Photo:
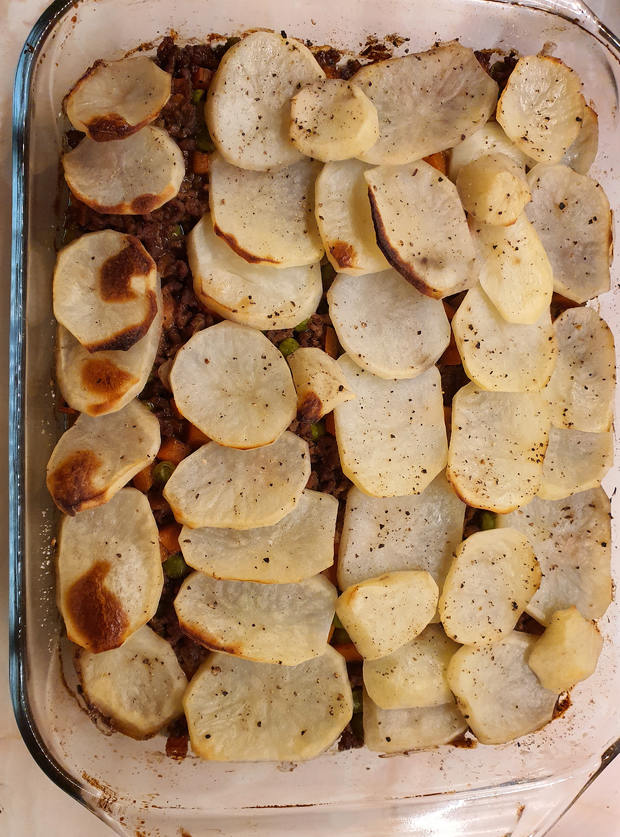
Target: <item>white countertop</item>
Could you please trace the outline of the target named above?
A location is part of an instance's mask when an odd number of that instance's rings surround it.
[[[91,814],[63,793],[40,771],[23,744],[13,718],[8,689],[7,610],[7,547],[0,551],[0,669],[4,674],[4,681],[0,687],[0,834],[12,837],[107,837],[113,833]],[[0,204],[0,262],[5,289],[0,298],[1,347],[0,386],[3,405],[7,404],[7,382],[10,198],[10,101],[15,63],[22,44],[33,23],[47,4],[46,0],[0,0],[0,188],[3,198]],[[550,833],[548,837],[617,837],[620,833],[620,758],[608,768]],[[614,31],[620,32],[620,0],[591,0],[591,6]],[[0,461],[6,462],[7,434],[7,412],[0,412]],[[5,501],[0,506],[0,532],[7,532],[6,505]]]

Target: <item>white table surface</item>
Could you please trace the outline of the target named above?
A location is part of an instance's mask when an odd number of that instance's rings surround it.
[[[4,673],[0,685],[0,835],[11,837],[107,837],[113,833],[92,815],[62,792],[40,771],[23,744],[13,718],[8,689],[7,606],[6,547],[0,550],[0,671]],[[7,391],[10,195],[10,105],[14,68],[20,48],[33,23],[47,4],[46,0],[0,0],[0,196],[0,273],[4,287],[0,296],[0,383],[1,403],[7,405]],[[620,758],[608,768],[550,833],[549,837],[616,837],[620,834]],[[591,0],[591,6],[614,31],[620,32],[620,0]],[[3,408],[0,417],[0,462],[6,462],[7,432],[7,414]],[[6,501],[0,504],[0,532],[7,532]]]

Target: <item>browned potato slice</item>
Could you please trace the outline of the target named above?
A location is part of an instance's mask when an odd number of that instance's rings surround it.
[[[577,683],[588,678],[594,673],[603,645],[603,639],[596,625],[582,616],[575,606],[554,613],[545,631],[535,644],[529,656],[528,664],[545,688],[558,692],[569,690]]]
[[[531,199],[523,167],[508,155],[496,152],[484,155],[465,165],[460,169],[456,182],[457,189],[465,210],[483,223],[500,226],[509,226],[517,220],[527,202]]]
[[[455,703],[448,703],[438,706],[409,708],[405,709],[380,709],[365,692],[363,700],[364,743],[369,750],[382,753],[396,753],[435,747],[449,743],[467,730],[467,723]]]
[[[320,349],[311,347],[298,349],[287,358],[296,390],[298,412],[305,420],[316,421],[331,411],[338,405],[354,398],[354,394],[349,388],[345,377],[336,360]]]

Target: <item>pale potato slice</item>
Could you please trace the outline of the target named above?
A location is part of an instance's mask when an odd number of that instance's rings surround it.
[[[612,216],[609,202],[600,184],[591,178],[577,173],[565,165],[550,166],[538,165],[529,172],[528,177],[532,198],[526,209],[527,215],[541,239],[553,270],[555,291],[580,304],[610,289],[610,265],[612,257]]]
[[[144,337],[157,313],[157,272],[155,263],[137,238],[111,230],[103,230],[82,236],[63,248],[57,256],[53,282],[53,310],[57,321],[72,333],[79,343],[90,351],[128,349]]]
[[[477,532],[465,540],[458,549],[446,577],[439,601],[439,612],[446,634],[460,644],[475,646],[487,646],[504,639],[514,628],[519,618],[540,585],[541,571],[531,544],[523,534],[510,527]]]
[[[346,160],[325,164],[316,179],[315,194],[315,216],[327,257],[336,272],[357,275],[380,272],[390,266],[377,244],[368,195],[368,185],[363,175],[371,166],[358,160]]]
[[[252,581],[268,584],[279,584],[299,582],[318,574],[332,565],[334,558],[334,541],[338,504],[337,499],[331,495],[304,489],[295,508],[274,525],[245,531],[207,527],[193,530],[184,525],[178,539],[186,563],[193,568],[214,578]]]
[[[512,72],[498,102],[496,118],[510,139],[529,156],[540,162],[558,163],[578,136],[584,119],[585,102],[581,93],[581,82],[576,73],[557,58],[546,55],[521,57]]]
[[[105,505],[62,520],[58,537],[57,584],[59,605],[70,641],[95,653],[116,648],[155,615],[163,586],[163,579],[157,527],[146,496],[133,488],[123,488]]]
[[[427,571],[402,571],[389,573],[370,579],[348,588],[341,594],[336,604],[336,612],[342,624],[359,652],[365,659],[374,660],[392,653],[422,632],[434,616],[438,599],[438,586]]]
[[[64,100],[66,114],[74,128],[87,134],[95,141],[117,140],[133,134],[156,118],[170,97],[171,89],[171,75],[163,70],[147,55],[138,56],[107,62],[98,59],[77,82]]]
[[[334,586],[321,575],[293,584],[259,584],[247,581],[217,580],[195,571],[185,579],[174,601],[174,605],[181,630],[199,644],[210,649],[259,662],[293,666],[324,653],[333,618],[337,592]]]
[[[187,680],[169,643],[145,625],[137,631],[119,648],[96,654],[81,649],[77,661],[82,687],[87,701],[111,721],[112,725],[127,735],[137,739],[144,739],[153,735],[183,712],[182,699],[187,686]]]
[[[557,351],[553,326],[548,307],[533,325],[507,322],[492,304],[482,289],[477,287],[468,291],[452,320],[452,328],[466,375],[482,389],[509,392],[537,392],[542,390],[549,381],[556,361]]]
[[[354,394],[349,388],[345,377],[337,361],[321,349],[311,347],[298,349],[287,357],[297,394],[297,411],[305,420],[316,421],[331,411],[338,405],[354,398]]]
[[[338,275],[327,293],[331,321],[343,348],[357,365],[382,378],[389,379],[413,378],[433,365],[442,355],[450,340],[450,327],[443,304],[422,294],[392,268],[379,274],[356,276]]]
[[[497,85],[482,68],[471,49],[453,41],[435,47],[425,52],[377,62],[361,68],[353,77],[353,82],[361,87],[378,111],[380,136],[378,142],[368,151],[360,156],[366,161],[375,164],[405,164],[453,146],[485,123],[493,113],[498,93]]]
[[[486,648],[461,647],[452,658],[447,669],[448,682],[457,699],[457,703],[471,729],[482,744],[502,744],[538,730],[552,719],[558,693],[543,688],[527,664],[528,657],[537,640],[536,636],[514,632],[500,642]]]
[[[270,445],[246,451],[223,447],[213,442],[208,443],[183,460],[177,467],[165,486],[164,495],[171,506],[176,519],[190,528],[247,529],[274,525],[295,508],[310,475],[311,467],[308,443],[287,430],[277,441]]]
[[[509,156],[524,172],[528,158],[506,135],[499,124],[494,121],[490,121],[480,127],[472,134],[452,148],[449,155],[449,162],[448,171],[450,179],[455,182],[462,167],[487,154],[498,153]]]
[[[206,122],[217,149],[228,162],[244,169],[263,171],[291,165],[303,157],[290,141],[289,132],[290,99],[303,86],[324,78],[325,74],[308,48],[301,42],[272,32],[256,31],[244,37],[226,51],[210,84],[205,107]]]
[[[594,433],[552,427],[549,436],[549,442],[544,461],[542,481],[538,496],[547,500],[555,500],[564,498],[576,493],[598,486],[613,464],[613,433],[609,431]]]
[[[611,601],[612,587],[610,571],[611,549],[610,502],[602,488],[595,488],[560,500],[549,501],[536,498],[525,507],[507,515],[498,516],[496,525],[512,527],[522,532],[532,544],[543,574],[541,586],[526,608],[527,612],[541,623],[548,624],[554,612],[575,605],[586,618],[593,619],[602,617]]]
[[[364,743],[369,750],[382,753],[396,753],[435,747],[448,744],[467,730],[467,723],[454,703],[447,703],[437,706],[402,709],[381,709],[365,692],[363,700]]]
[[[586,175],[597,156],[599,131],[598,126],[598,115],[591,106],[585,106],[582,127],[577,137],[564,155],[561,162],[565,165],[570,166],[573,170],[582,175]]]
[[[335,741],[352,717],[353,701],[344,658],[329,645],[323,655],[292,667],[257,663],[218,653],[210,654],[191,681],[183,701],[193,751],[200,757],[213,761],[300,761],[315,757]]]
[[[582,616],[575,606],[554,613],[545,631],[535,644],[529,656],[528,664],[543,686],[551,691],[560,692],[568,690],[594,673],[603,645],[603,639],[596,625]]]
[[[381,166],[365,172],[378,245],[391,265],[424,294],[437,298],[456,293],[474,285],[477,280],[474,249],[462,206],[456,188],[447,177],[423,160],[405,166]]]
[[[47,465],[47,487],[58,508],[69,515],[107,503],[132,477],[154,460],[161,443],[159,420],[143,405],[136,399],[121,410],[111,414],[93,418],[86,414],[80,414],[75,422],[62,436],[56,445]]]
[[[373,496],[389,497],[420,493],[445,466],[447,459],[447,440],[444,420],[440,376],[436,367],[432,367],[413,379],[398,381],[381,379],[358,367],[346,354],[338,362],[356,398],[336,407],[334,413],[336,435],[343,472],[364,492]]]
[[[319,261],[324,253],[314,214],[314,184],[320,164],[306,159],[275,172],[256,172],[235,168],[217,154],[211,157],[209,171],[209,189],[210,209],[215,231],[238,255],[252,264],[266,264],[274,267],[287,268],[313,264]]]
[[[213,440],[225,446],[247,449],[269,444],[281,436],[296,415],[296,394],[289,368],[281,352],[259,331],[227,320],[196,333],[177,353],[170,374],[170,384],[177,407],[181,414]]]
[[[291,100],[290,138],[294,146],[305,155],[325,162],[344,160],[359,156],[370,149],[379,139],[379,122],[376,108],[358,85],[342,79],[328,78],[305,85]]]
[[[365,688],[370,698],[382,709],[400,709],[437,706],[453,702],[453,696],[446,681],[446,669],[449,661],[459,646],[445,635],[442,626],[430,625],[413,640],[389,655],[376,660],[365,660],[363,664],[363,678]]]
[[[126,138],[103,144],[96,142],[89,137],[84,138],[76,148],[64,154],[62,160],[65,178],[71,192],[81,201],[99,213],[139,215],[150,213],[176,196],[185,174],[185,165],[181,149],[162,128],[148,125]]]
[[[448,457],[447,476],[457,494],[469,505],[498,512],[508,512],[526,503],[537,494],[541,484],[544,455],[547,447],[550,422],[547,405],[542,395],[535,393],[518,393],[486,392],[471,383],[457,391],[452,403],[452,431]]]
[[[479,279],[481,286],[503,318],[509,322],[533,325],[549,307],[554,289],[554,278],[551,265],[537,232],[524,213],[510,227],[504,227],[481,224],[472,220],[470,229],[477,247],[481,262]]]
[[[506,154],[496,152],[484,155],[465,165],[460,170],[455,183],[464,208],[470,214],[483,223],[501,226],[508,226],[514,223],[522,212],[525,205],[531,198],[523,167]]]
[[[277,270],[267,265],[249,263],[234,252],[214,231],[210,214],[205,214],[187,237],[187,252],[196,295],[203,305],[226,319],[261,330],[293,328],[315,312],[322,295],[322,285],[319,263]]]
[[[353,486],[348,493],[339,549],[337,568],[339,588],[343,589],[383,573],[402,570],[427,570],[441,588],[454,551],[462,539],[465,504],[456,496],[442,471],[421,494],[406,497],[380,498],[369,497]]]
[[[559,352],[553,373],[544,393],[549,400],[552,424],[557,427],[592,432],[604,432],[610,428],[613,416],[613,402],[615,387],[615,354],[613,333],[594,309],[586,307],[575,307],[566,310],[556,319],[554,325]]]

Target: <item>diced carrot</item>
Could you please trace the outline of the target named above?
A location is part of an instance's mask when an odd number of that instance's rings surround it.
[[[170,329],[174,324],[175,303],[171,291],[167,285],[162,290],[163,316],[163,326],[164,330]]]
[[[446,174],[446,157],[444,152],[437,152],[423,158],[425,162],[426,162],[435,168],[443,174]]]
[[[146,494],[151,488],[153,484],[153,465],[151,463],[135,475],[132,481],[135,488]]]
[[[332,646],[345,658],[346,662],[362,661],[363,659],[361,655],[356,648],[352,641],[350,642],[339,645]]]
[[[173,78],[172,81],[172,92],[185,96],[189,95],[189,88],[190,90],[189,80],[185,78]]]
[[[195,149],[192,154],[192,169],[195,174],[206,174],[209,172],[210,156],[206,153]]]
[[[172,523],[162,527],[159,531],[159,541],[170,553],[180,552],[179,540],[179,536],[181,528],[180,524],[176,523]]]
[[[211,439],[193,424],[189,423],[186,435],[186,440],[187,444],[194,448],[199,447],[206,443]]]
[[[334,358],[338,357],[340,348],[337,336],[335,330],[330,326],[328,326],[325,331],[324,349],[327,354]]]
[[[335,425],[334,416],[333,412],[329,412],[324,418],[324,424],[326,432],[335,437]]]
[[[206,68],[198,67],[192,75],[192,84],[194,88],[205,89],[209,87],[213,74],[212,70]]]
[[[177,464],[183,460],[187,456],[191,453],[191,448],[186,444],[174,438],[168,438],[163,441],[157,455],[157,459],[168,461]]]
[[[453,336],[449,345],[438,362],[439,365],[448,366],[454,366],[462,364],[461,357],[453,338]]]

